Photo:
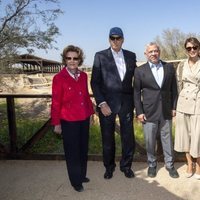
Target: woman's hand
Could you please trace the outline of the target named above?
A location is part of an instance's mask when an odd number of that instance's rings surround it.
[[[55,125],[54,128],[54,132],[57,134],[61,134],[62,131],[61,126],[62,125]]]

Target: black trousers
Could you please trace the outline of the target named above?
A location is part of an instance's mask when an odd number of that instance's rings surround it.
[[[87,169],[88,151],[89,129],[89,123],[90,121],[88,117],[86,120],[73,122],[67,121],[62,120],[61,122],[63,141],[65,155],[67,168],[69,179],[71,183],[72,186],[76,186],[82,184],[84,176],[85,178],[86,176]]]
[[[123,171],[127,169],[131,168],[134,153],[135,149],[135,139],[133,125],[133,114],[134,113],[131,112],[127,113],[118,113],[119,120],[120,124],[120,132],[121,140],[122,152],[122,156],[120,162],[120,169]],[[115,162],[115,128],[116,118],[117,114],[113,114],[113,113],[109,116],[105,117],[101,112],[99,112],[99,116],[101,129],[103,146],[103,159],[104,165],[107,170],[111,170],[113,171],[116,165]]]

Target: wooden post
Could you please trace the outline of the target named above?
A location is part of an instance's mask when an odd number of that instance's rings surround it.
[[[8,124],[10,140],[10,152],[11,154],[15,154],[17,151],[17,136],[16,119],[15,112],[14,97],[9,96],[9,97],[6,98],[7,104],[7,108]]]

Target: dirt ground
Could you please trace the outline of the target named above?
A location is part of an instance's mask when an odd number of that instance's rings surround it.
[[[35,75],[28,76],[24,75],[14,75],[16,76],[8,75],[0,75],[0,95],[3,94],[51,94],[52,80],[54,74],[50,75],[42,76],[37,74]],[[31,117],[48,118],[50,114],[50,109],[51,99],[45,98],[15,98],[15,104],[16,108],[20,108],[21,114],[24,117]],[[1,103],[6,101],[6,99],[4,98],[0,98]],[[1,111],[0,111],[1,114],[3,112]]]
[[[1,185],[0,194],[2,200],[80,200],[198,200],[200,195],[200,182],[193,177],[187,179],[184,175],[186,168],[185,163],[174,163],[180,175],[180,177],[176,179],[169,177],[168,173],[165,169],[162,163],[158,163],[158,175],[154,178],[147,177],[147,164],[144,162],[133,162],[132,168],[135,173],[136,177],[132,179],[127,179],[119,169],[119,163],[117,162],[117,166],[112,179],[108,180],[103,179],[103,175],[105,170],[102,162],[90,161],[88,163],[88,171],[87,175],[90,179],[90,182],[84,184],[85,192],[76,192],[71,186],[67,174],[65,161],[52,160],[47,161],[31,160],[2,160],[0,163],[0,187]]]

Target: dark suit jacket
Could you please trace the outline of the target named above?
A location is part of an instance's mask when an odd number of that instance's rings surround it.
[[[136,57],[135,53],[126,50],[122,50],[124,56],[126,67],[126,71],[125,76],[123,81],[121,81],[116,64],[115,63],[114,58],[111,51],[111,48],[104,50],[96,53],[93,66],[91,81],[91,85],[92,89],[97,105],[104,101],[106,101],[110,107],[113,113],[118,113],[121,108],[125,112],[126,112],[134,109],[133,92],[133,79],[134,71],[136,67]]]
[[[155,79],[151,70],[148,62],[145,64],[135,69],[134,82],[134,99],[136,111],[136,115],[145,114],[147,118],[147,121],[154,122],[152,121],[157,121],[160,117],[160,113],[162,112],[165,119],[172,119],[172,115],[171,111],[176,109],[177,97],[177,85],[176,81],[175,70],[172,64],[164,62],[161,61],[163,66],[164,72],[163,82],[161,88],[160,88]],[[160,101],[162,102],[162,110],[158,109]]]

